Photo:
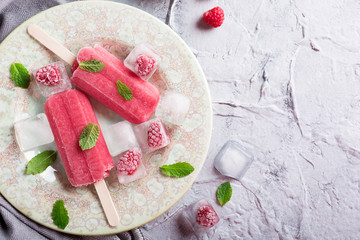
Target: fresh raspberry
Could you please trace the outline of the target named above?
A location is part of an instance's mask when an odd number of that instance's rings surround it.
[[[223,24],[224,18],[224,13],[223,9],[219,7],[216,7],[208,11],[203,14],[203,18],[204,22],[211,26],[215,28],[219,27]]]
[[[43,84],[48,86],[52,86],[57,85],[60,81],[60,75],[59,70],[56,66],[52,65],[48,65],[46,66],[41,68],[36,72],[36,76],[35,77],[37,81]]]
[[[211,227],[212,227],[219,222],[219,218],[212,206],[208,205],[202,205],[198,210],[196,218],[196,222],[202,226],[210,228]]]
[[[144,55],[145,54],[141,54],[137,57],[136,64],[136,68],[135,68],[139,76],[144,77],[148,75],[154,68],[155,64],[156,61],[150,56]]]
[[[139,165],[139,162],[141,158],[141,154],[139,150],[135,148],[127,151],[120,159],[117,165],[117,172],[123,173],[127,175],[132,175],[137,169]]]
[[[162,132],[161,131],[161,123],[159,122],[153,122],[150,126],[148,132],[148,146],[151,147],[157,147],[162,146],[164,137]]]

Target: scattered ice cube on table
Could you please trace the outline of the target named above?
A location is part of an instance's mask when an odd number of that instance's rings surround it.
[[[163,123],[160,118],[156,118],[148,121],[144,123],[134,126],[133,129],[138,142],[141,149],[144,154],[155,151],[156,150],[162,148],[166,146],[170,143],[170,139],[166,131],[166,129]]]
[[[135,46],[135,47],[126,58],[124,61],[124,65],[132,71],[137,75],[144,80],[148,80],[156,70],[158,67],[160,63],[161,59],[159,55],[151,48],[151,46],[145,43],[143,43]]]
[[[65,68],[64,63],[58,61],[33,71],[32,76],[37,85],[40,90],[41,94],[46,97],[50,97],[50,96],[60,92],[68,90],[72,88],[72,86]]]
[[[19,121],[14,124],[16,139],[18,145],[21,151],[25,151],[33,149],[53,142],[54,140],[53,134],[50,127],[46,115],[43,113],[38,114],[38,115]]]
[[[132,126],[129,122],[125,121],[122,121],[115,124],[108,126],[103,129],[103,134],[110,153],[112,156],[116,156],[123,152],[135,147],[138,147],[138,145]]]
[[[221,149],[215,158],[214,165],[217,170],[223,175],[231,177],[240,180],[244,175],[250,166],[254,159],[253,154],[239,143],[234,141],[228,141]]]
[[[141,150],[138,148],[133,148],[131,149],[120,156],[119,156],[118,160],[116,164],[116,171],[119,183],[123,184],[127,184],[134,181],[142,178],[146,176],[147,175],[146,168],[143,162],[142,157]]]
[[[164,95],[160,97],[160,100],[158,105],[156,109],[155,115],[163,120],[163,121],[168,122],[175,125],[181,125],[184,121],[189,110],[190,106],[190,99],[184,95],[181,94],[173,91],[166,91]]]
[[[215,233],[217,228],[219,225],[220,219],[219,215],[221,210],[219,206],[215,204],[212,200],[202,199],[187,207],[182,213],[181,217],[183,221],[181,221],[186,227],[192,229],[196,236],[200,238],[205,235],[210,238]]]

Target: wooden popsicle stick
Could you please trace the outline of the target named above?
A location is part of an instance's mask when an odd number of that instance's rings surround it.
[[[73,64],[76,59],[76,56],[65,47],[50,36],[39,27],[38,26],[34,24],[30,24],[27,29],[28,30],[28,34],[34,38],[59,57],[64,61],[70,65],[74,65]]]
[[[39,27],[34,24],[28,25],[28,33],[34,38],[59,57],[64,61],[70,65],[72,65],[76,59],[76,56],[65,47],[50,36]],[[95,183],[94,184],[96,190],[99,198],[107,219],[110,226],[117,226],[119,223],[119,217],[104,179]]]
[[[96,190],[102,206],[109,224],[109,225],[114,227],[118,225],[120,220],[117,212],[109,192],[107,186],[104,179],[95,183],[94,184]]]

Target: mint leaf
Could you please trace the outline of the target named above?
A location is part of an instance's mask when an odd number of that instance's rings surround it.
[[[79,145],[83,151],[89,149],[93,148],[95,146],[99,136],[100,132],[99,126],[97,124],[93,123],[89,123],[83,130],[80,136],[79,143]]]
[[[232,188],[230,184],[230,182],[225,182],[218,187],[217,192],[217,198],[219,202],[222,206],[226,204],[230,199],[232,195]]]
[[[16,85],[22,88],[28,88],[30,84],[30,76],[28,70],[20,63],[12,63],[10,69],[11,77]]]
[[[57,154],[55,151],[47,150],[49,151],[44,151],[32,158],[27,165],[26,170],[26,174],[32,174],[32,175],[36,174],[41,173],[46,170],[47,167],[49,166],[56,160]]]
[[[194,171],[194,167],[190,164],[185,162],[180,162],[170,165],[164,165],[161,167],[160,167],[163,173],[169,176],[179,178],[184,177],[190,174]]]
[[[100,72],[105,66],[105,64],[99,60],[94,59],[90,59],[90,60],[83,61],[79,63],[79,67],[84,70],[90,72]]]
[[[131,100],[133,99],[132,92],[127,86],[120,81],[117,81],[116,83],[117,89],[120,95],[126,100]]]
[[[51,216],[55,225],[61,229],[65,229],[69,222],[69,218],[67,210],[64,205],[64,201],[62,200],[58,200],[54,203],[53,208],[51,215]]]

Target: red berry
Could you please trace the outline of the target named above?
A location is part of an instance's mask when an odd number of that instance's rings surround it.
[[[162,146],[164,137],[162,132],[161,129],[162,127],[160,122],[153,122],[150,126],[148,132],[148,146],[151,147],[157,147]]]
[[[48,86],[52,86],[57,85],[60,81],[60,75],[59,70],[56,66],[52,65],[48,65],[46,66],[41,68],[37,70],[36,75],[35,77],[37,81],[43,84]]]
[[[222,25],[222,24],[224,20],[224,13],[223,9],[219,7],[216,7],[208,11],[203,14],[203,18],[204,22],[211,26],[216,28]]]
[[[206,227],[210,227],[209,228],[213,226],[219,222],[219,218],[212,206],[208,205],[202,205],[198,210],[196,218],[196,222],[202,226]]]
[[[155,64],[156,61],[150,56],[144,55],[145,54],[141,54],[137,57],[136,64],[136,71],[137,71],[139,76],[144,77],[151,73],[154,68]]]
[[[133,149],[131,149],[124,154],[120,159],[117,165],[117,172],[123,173],[127,175],[132,175],[137,169],[139,165],[139,162],[141,158],[141,154],[139,150],[135,148]]]

